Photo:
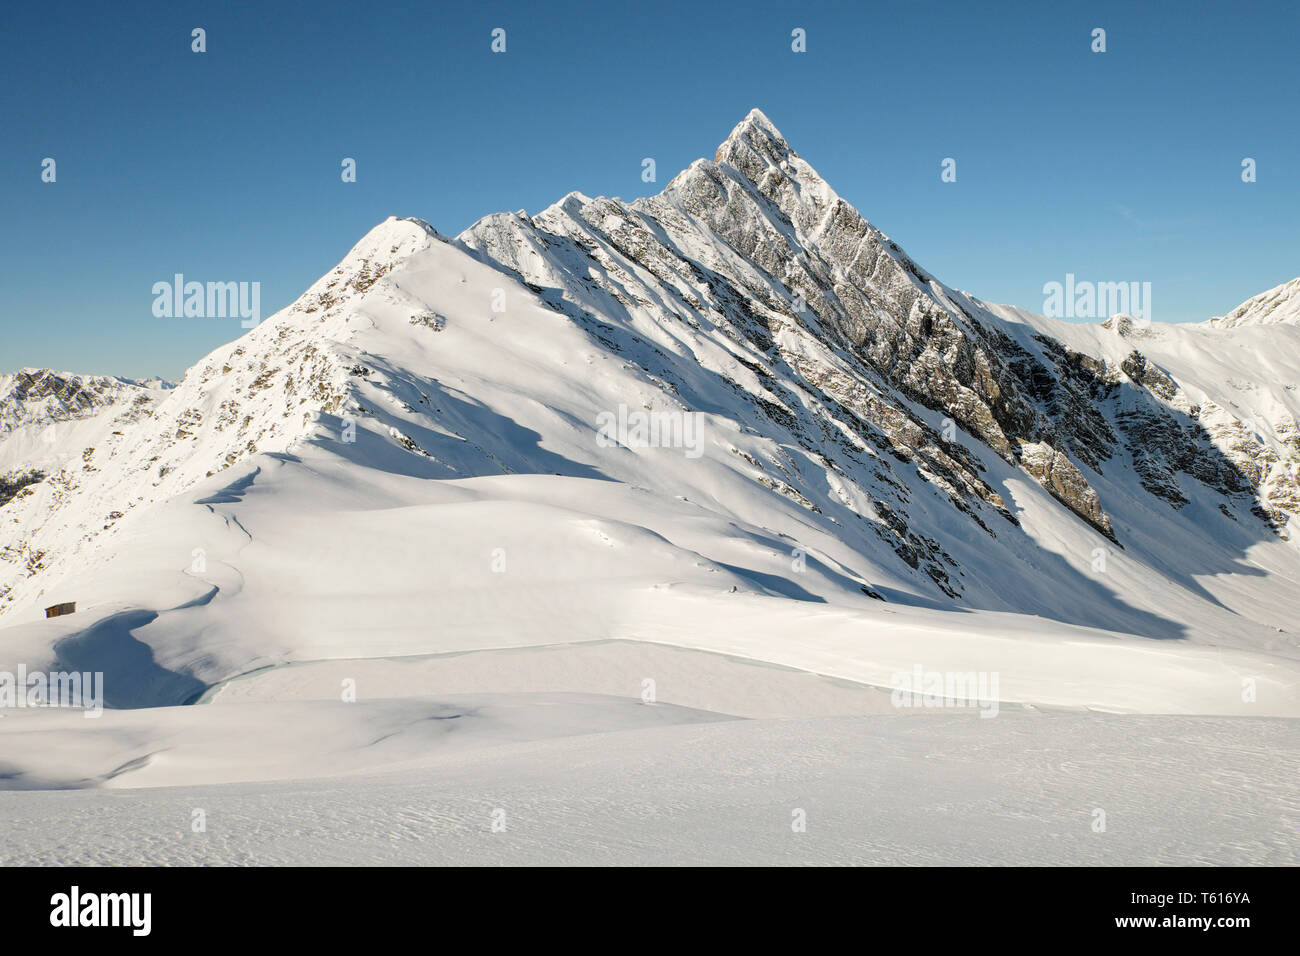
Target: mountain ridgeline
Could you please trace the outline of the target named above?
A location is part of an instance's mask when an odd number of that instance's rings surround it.
[[[420,220],[392,218],[378,226],[294,304],[196,364],[175,389],[20,372],[0,385],[0,611],[29,606],[140,511],[251,470],[268,455],[288,456],[310,447],[355,467],[429,480],[534,474],[607,479],[696,503],[766,541],[816,539],[830,577],[860,598],[1016,611],[1151,636],[1182,636],[1188,627],[1162,601],[1163,589],[1204,603],[1221,628],[1234,618],[1273,631],[1277,622],[1247,594],[1205,595],[1198,577],[1233,572],[1258,544],[1289,569],[1297,557],[1287,524],[1300,510],[1299,279],[1253,299],[1227,317],[1187,326],[1140,323],[1123,315],[1095,325],[1072,325],[980,300],[941,284],[836,193],[756,109],[723,142],[712,160],[697,160],[656,195],[627,202],[572,193],[535,216],[497,213],[448,239]],[[705,453],[601,446],[596,421],[622,407],[702,416]],[[1098,555],[1123,554],[1128,581],[1097,581]],[[38,431],[53,421],[64,433],[38,455]]]

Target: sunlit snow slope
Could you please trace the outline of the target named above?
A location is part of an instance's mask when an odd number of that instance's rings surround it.
[[[418,220],[389,218],[289,308],[197,363],[173,391],[151,391],[145,417],[96,425],[0,508],[0,665],[103,670],[112,707],[181,704],[240,674],[280,664],[617,639],[709,650],[883,687],[909,668],[999,672],[1006,702],[1150,713],[1291,715],[1300,710],[1295,635],[1300,559],[1289,523],[1298,508],[1300,331],[1288,320],[1137,328],[1121,317],[1101,326],[1065,325],[944,287],[853,210],[755,110],[708,160],[696,161],[657,196],[630,203],[571,194],[539,215],[492,215],[450,240]],[[601,441],[601,418],[650,412],[684,430],[666,447]],[[17,424],[0,442],[5,468],[18,470],[44,418],[5,409]],[[43,620],[44,605],[76,600],[75,616]]]

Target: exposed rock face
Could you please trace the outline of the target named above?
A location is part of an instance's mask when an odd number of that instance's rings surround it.
[[[1047,335],[1037,333],[1035,355],[1003,333],[978,301],[946,289],[833,191],[757,110],[733,131],[710,162],[697,160],[660,194],[630,203],[574,194],[530,220],[518,214],[485,218],[458,238],[467,248],[540,288],[559,288],[555,305],[563,310],[583,301],[557,266],[555,253],[564,247],[583,260],[583,292],[604,291],[616,304],[661,308],[665,323],[698,313],[762,352],[756,401],[766,414],[790,413],[780,391],[789,374],[821,402],[833,402],[855,437],[889,448],[953,494],[959,507],[972,498],[1001,508],[1001,500],[979,477],[983,464],[939,437],[913,405],[941,414],[1007,461],[1020,463],[1082,519],[1113,538],[1115,532],[1082,467],[1100,474],[1115,454],[1127,454],[1146,490],[1178,508],[1188,500],[1177,476],[1192,478],[1226,496],[1259,495],[1274,524],[1300,495],[1293,477],[1300,463],[1281,464],[1273,453],[1233,434],[1240,426],[1207,419],[1205,406],[1189,400],[1173,377],[1134,348],[1121,363],[1075,350]],[[1234,323],[1289,321],[1299,280],[1257,298],[1234,312]],[[1125,316],[1114,316],[1103,327],[1138,341],[1155,333]],[[1052,447],[1050,469],[1036,456],[1032,468],[1021,460],[1025,448]],[[846,367],[831,367],[813,353],[828,350],[847,359]]]
[[[1114,540],[1114,535],[1110,520],[1102,510],[1097,493],[1088,484],[1076,466],[1063,454],[1044,442],[1022,443],[1020,462],[1027,471],[1052,492],[1055,497],[1077,514],[1082,516],[1101,532]]]
[[[956,315],[943,307],[930,290],[931,278],[827,186],[814,170],[795,154],[761,113],[755,112],[719,148],[715,167],[696,164],[670,186],[664,197],[682,196],[682,205],[702,209],[709,228],[804,299],[815,318],[838,333],[838,337],[912,400],[946,413],[1007,459],[1013,452],[1007,433],[1018,434],[1034,428],[1034,417],[1008,372]],[[708,204],[721,191],[726,201]],[[643,204],[654,209],[655,199]]]
[[[910,403],[931,409],[978,439],[1007,461],[1015,461],[1023,441],[1043,438],[1072,448],[1059,434],[1060,422],[1082,433],[1107,427],[1086,414],[1070,415],[1085,402],[1074,384],[1062,388],[1067,405],[1037,409],[1018,370],[1003,357],[997,335],[948,298],[947,291],[840,197],[793,151],[764,115],[754,110],[718,149],[714,162],[696,161],[659,195],[629,203],[574,194],[530,220],[516,215],[489,216],[458,237],[468,248],[539,288],[560,286],[560,308],[581,304],[590,291],[602,290],[618,305],[636,304],[661,308],[665,322],[696,311],[763,352],[759,389],[765,412],[788,408],[769,385],[790,373],[821,402],[832,401],[856,437],[884,446],[921,468],[958,501],[973,497],[1001,509],[1002,501],[978,476],[983,466],[954,443],[942,440]],[[580,291],[555,263],[559,249],[597,264]],[[848,360],[838,368],[814,356],[830,351]],[[1079,516],[1096,525],[1090,510]]]
[[[24,471],[20,470],[4,475],[0,475],[0,506],[3,506],[33,485],[38,483],[45,477],[44,473],[38,470],[33,469]]]
[[[151,403],[149,390],[117,378],[73,374],[27,368],[10,375],[0,376],[0,439],[19,428],[35,424],[46,425],[86,418],[112,406],[127,407],[140,398],[142,406]]]
[[[1137,350],[1133,350],[1121,365],[1123,372],[1134,382],[1142,386],[1167,403],[1174,401],[1179,390],[1173,379],[1152,363]]]

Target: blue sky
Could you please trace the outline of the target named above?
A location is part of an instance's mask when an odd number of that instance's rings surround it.
[[[1152,282],[1154,320],[1183,322],[1220,314],[1249,296],[1300,274],[1300,70],[1296,66],[1300,5],[1294,2],[1000,3],[481,3],[115,3],[10,4],[0,45],[0,262],[0,372],[32,364],[86,372],[177,377],[206,352],[243,332],[237,319],[156,319],[151,288],[178,272],[198,281],[260,281],[263,316],[289,303],[387,215],[420,216],[450,235],[490,212],[523,208],[533,214],[571,190],[629,198],[656,191],[693,159],[708,155],[752,106],[760,107],[838,192],[944,282],[991,300],[1042,310],[1044,283],[1065,278]],[[357,183],[340,182],[342,158],[357,159]],[[191,53],[192,28],[207,30],[207,53]],[[507,53],[489,50],[494,27],[507,29]],[[939,180],[944,157],[957,159],[957,183]],[[791,52],[791,29],[807,30],[807,53]],[[1107,29],[1107,53],[1090,51],[1094,27]],[[1258,181],[1241,182],[1242,158],[1256,159]],[[641,182],[644,157],[656,159],[658,183]],[[45,156],[57,161],[57,182],[40,181]]]

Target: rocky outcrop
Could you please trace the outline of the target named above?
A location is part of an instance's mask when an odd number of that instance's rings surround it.
[[[26,368],[10,375],[0,376],[0,439],[20,428],[35,425],[42,426],[86,418],[114,406],[129,407],[138,401],[143,405],[152,405],[155,395],[151,390],[117,378],[56,372],[51,370]]]
[[[1016,462],[1024,441],[1046,440],[1079,452],[1094,466],[1107,455],[1108,425],[1088,407],[1087,387],[1070,380],[1058,386],[1056,376],[1040,365],[1038,387],[1056,389],[1060,401],[1035,402],[1032,380],[1004,354],[999,336],[947,296],[946,290],[832,190],[759,111],[754,111],[733,131],[710,162],[699,160],[674,179],[661,194],[629,203],[574,194],[530,220],[516,215],[491,216],[472,227],[457,240],[482,258],[514,272],[536,288],[569,288],[556,302],[562,310],[583,304],[592,291],[603,291],[616,306],[658,309],[667,323],[680,314],[699,313],[759,352],[761,384],[790,372],[828,409],[823,424],[832,434],[845,427],[859,439],[914,464],[967,512],[977,500],[1006,514],[1000,497],[978,476],[985,466],[912,410],[913,404],[936,412],[954,428],[964,429],[1006,461]],[[555,259],[573,260],[586,275],[579,290]],[[775,393],[764,383],[757,401],[770,410]],[[1086,510],[1079,517],[1093,524],[1096,517]],[[831,354],[847,362],[827,362]]]
[[[5,475],[0,475],[0,507],[4,506],[31,486],[38,483],[45,478],[45,474],[39,469],[15,471]]]
[[[1110,520],[1103,510],[1097,493],[1090,487],[1080,471],[1066,456],[1045,442],[1024,442],[1020,448],[1020,461],[1023,467],[1060,501],[1112,540],[1116,538]]]

